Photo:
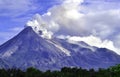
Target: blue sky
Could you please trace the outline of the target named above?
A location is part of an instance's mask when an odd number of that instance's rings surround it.
[[[48,9],[54,5],[57,5],[61,3],[60,1],[52,0],[18,0],[20,1],[16,0],[0,0],[0,44],[1,44],[9,39],[15,35],[19,32],[24,28],[24,26],[29,19],[35,14],[38,13],[42,14],[46,12],[47,10]]]
[[[0,0],[0,44],[4,43],[6,41],[14,36],[21,31],[24,27],[26,23],[29,19],[31,19],[32,16],[37,13],[41,14],[41,15],[45,13],[52,7],[56,5],[60,5],[62,4],[64,0],[18,0],[20,1],[16,0]],[[102,11],[106,10],[111,9],[119,9],[120,5],[120,1],[118,0],[84,0],[84,2],[82,4],[84,8],[81,12],[86,13],[89,11],[89,12],[93,11],[95,12],[103,10]],[[116,34],[117,32],[116,33],[114,32],[113,34]]]

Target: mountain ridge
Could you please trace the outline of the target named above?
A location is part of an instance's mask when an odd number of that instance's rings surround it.
[[[30,27],[27,27],[17,35],[5,43],[1,46],[0,47],[0,58],[8,64],[1,63],[0,65],[4,67],[9,64],[9,68],[13,68],[13,67],[22,69],[26,69],[29,67],[34,67],[44,71],[47,70],[57,70],[63,67],[80,67],[88,69],[93,68],[95,69],[100,68],[106,68],[113,65],[120,63],[120,56],[113,52],[105,48],[99,48],[90,46],[87,44],[83,42],[76,43],[72,43],[66,40],[62,39],[62,40],[57,38],[47,39],[40,36]]]

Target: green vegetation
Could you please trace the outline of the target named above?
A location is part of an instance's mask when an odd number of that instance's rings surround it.
[[[53,71],[47,70],[49,71],[43,72],[41,71],[31,67],[29,68],[25,71],[23,71],[19,69],[10,69],[4,70],[6,69],[0,69],[0,77],[120,77],[120,63],[119,65],[113,66],[107,69],[101,69],[101,68],[97,71],[96,71],[93,69],[88,70],[80,68],[73,68],[65,67],[63,68],[59,71]]]

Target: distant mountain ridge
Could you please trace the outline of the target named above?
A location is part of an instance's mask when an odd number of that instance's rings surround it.
[[[43,38],[36,33],[31,27],[26,27],[26,28],[13,38],[8,41],[2,45],[0,47],[0,68],[16,68],[25,69],[29,67],[34,67],[41,70],[57,70],[63,67],[80,67],[88,69],[91,68],[96,68],[94,69],[101,68],[106,68],[113,65],[120,63],[120,56],[113,52],[105,48],[99,48],[90,46],[87,44],[83,42],[74,43],[70,43],[70,42],[64,39],[60,39],[56,38],[49,39]]]

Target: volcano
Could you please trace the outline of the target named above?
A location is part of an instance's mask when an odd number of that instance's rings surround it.
[[[41,70],[45,71],[46,70],[58,70],[62,68],[63,67],[80,67],[88,69],[91,68],[96,68],[94,69],[101,68],[106,68],[113,65],[120,63],[120,56],[112,51],[105,48],[99,48],[91,46],[83,42],[72,43],[65,39],[59,39],[55,37],[51,39],[47,39],[42,37],[35,32],[32,27],[26,27],[26,28],[13,38],[7,41],[7,42],[0,46],[0,68],[19,68],[24,70],[28,68],[29,67],[34,67]]]

